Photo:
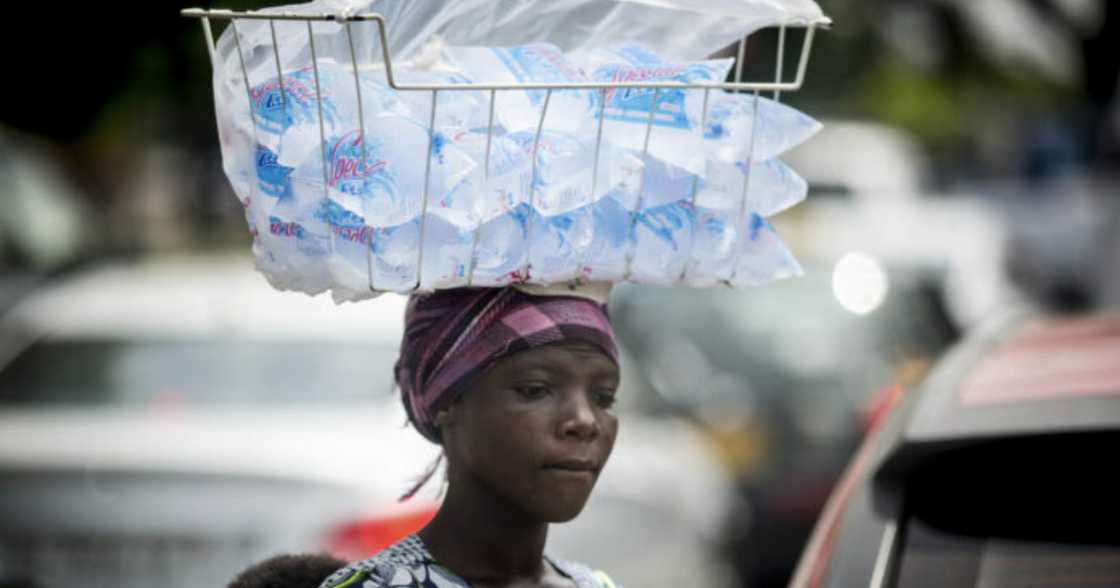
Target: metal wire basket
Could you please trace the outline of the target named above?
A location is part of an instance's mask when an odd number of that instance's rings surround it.
[[[394,76],[394,58],[390,50],[385,16],[375,13],[353,14],[304,14],[189,8],[181,11],[181,16],[200,20],[211,61],[215,64],[217,48],[210,21],[226,21],[232,29],[247,98],[252,112],[253,99],[250,80],[238,25],[238,21],[267,21],[272,39],[272,48],[283,109],[287,107],[283,71],[275,24],[279,21],[296,21],[306,23],[318,107],[320,139],[325,143],[319,71],[312,22],[334,22],[344,27],[350,55],[349,70],[353,72],[360,130],[365,137],[366,125],[359,71],[370,66],[360,62],[355,46],[354,23],[370,22],[375,25],[387,86],[399,92],[428,92],[432,96],[428,125],[428,152],[425,158],[424,190],[421,196],[419,245],[416,254],[416,280],[412,290],[420,289],[424,250],[424,230],[427,223],[435,122],[439,94],[443,92],[489,92],[489,112],[484,167],[486,178],[490,172],[491,143],[494,135],[496,93],[512,91],[545,91],[532,149],[532,187],[537,185],[537,152],[553,92],[568,90],[588,90],[600,92],[598,121],[591,178],[594,195],[603,138],[604,109],[607,91],[625,89],[653,90],[651,106],[646,122],[642,154],[643,160],[648,153],[659,92],[666,90],[703,90],[701,129],[707,121],[709,97],[712,91],[753,92],[757,98],[762,92],[771,92],[775,101],[780,100],[781,93],[797,91],[803,85],[815,33],[819,29],[828,29],[833,22],[826,17],[814,21],[778,25],[767,28],[777,29],[777,45],[773,79],[743,81],[744,61],[749,35],[737,41],[734,68],[734,81],[685,83],[676,81],[582,82],[493,84],[487,83],[421,84],[403,83]],[[787,29],[805,29],[794,74],[789,81],[785,65]],[[466,271],[466,286],[472,285],[481,222],[474,231],[474,243],[469,266]],[[738,218],[745,219],[749,173],[744,183]],[[632,245],[625,255],[625,280],[630,281],[634,250]],[[384,291],[374,283],[373,265],[370,260],[369,287],[372,292]],[[531,254],[527,254],[520,275],[527,279]],[[679,281],[683,281],[692,255],[690,239],[689,252]],[[639,182],[637,210],[641,210],[644,186]],[[535,189],[529,189],[529,205],[534,207]],[[531,214],[524,241],[528,242],[532,228]],[[327,180],[325,171],[328,165],[324,151],[324,187]],[[696,204],[696,187],[692,191],[692,206]],[[367,255],[372,257],[372,247],[366,247]],[[757,101],[753,112],[757,116]]]

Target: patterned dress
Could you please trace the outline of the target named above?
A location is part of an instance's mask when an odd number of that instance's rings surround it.
[[[336,572],[326,579],[320,588],[470,588],[469,584],[435,561],[418,536],[412,534],[368,559],[350,565]],[[546,558],[561,574],[573,580],[578,588],[617,588],[606,574],[591,569],[581,564]]]

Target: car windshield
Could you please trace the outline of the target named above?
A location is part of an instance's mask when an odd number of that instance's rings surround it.
[[[165,402],[195,404],[296,403],[362,400],[392,392],[392,367],[396,357],[396,347],[383,344],[344,342],[287,342],[251,340],[92,340],[43,342],[30,347],[0,371],[0,405],[129,405]]]

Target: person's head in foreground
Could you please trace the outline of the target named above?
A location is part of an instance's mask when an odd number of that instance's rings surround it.
[[[619,423],[612,409],[619,384],[618,357],[613,333],[603,304],[581,296],[535,296],[513,288],[445,290],[413,296],[407,307],[401,352],[395,373],[411,423],[422,435],[441,446],[447,463],[447,492],[437,515],[423,530],[370,559],[341,569],[324,586],[463,586],[520,585],[600,587],[613,585],[604,575],[578,564],[553,560],[542,555],[549,523],[570,521],[580,513],[614,445]]]
[[[346,563],[341,560],[326,554],[299,554],[297,555],[279,555],[260,562],[243,571],[229,584],[228,588],[316,588],[333,572]]]

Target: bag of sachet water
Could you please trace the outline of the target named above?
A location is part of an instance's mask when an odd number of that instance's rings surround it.
[[[300,199],[304,191],[316,198],[325,194],[349,210],[364,217],[372,226],[388,226],[401,223],[417,214],[421,206],[426,182],[429,197],[438,198],[452,189],[476,165],[439,132],[430,135],[426,124],[416,120],[402,95],[376,79],[359,76],[357,89],[353,75],[346,74],[332,60],[319,60],[317,82],[309,67],[284,76],[282,83],[267,80],[254,95],[261,96],[254,134],[275,158],[276,168],[286,170],[287,183]],[[431,143],[432,162],[429,170],[423,159]],[[279,91],[281,84],[288,99],[282,104]],[[363,108],[358,108],[358,88]],[[360,141],[364,127],[366,141]]]
[[[700,128],[704,109],[704,90],[693,89],[607,88],[603,93],[604,136],[609,140],[634,151],[642,151],[646,142],[646,132],[652,116],[652,126],[649,130],[649,154],[691,174],[702,174],[704,157]],[[671,64],[640,44],[627,43],[575,55],[572,59],[585,70],[594,82],[608,83],[649,82],[675,82],[693,84],[722,82],[733,64],[733,59],[721,59]]]
[[[699,176],[672,165],[649,154],[644,157],[644,166],[640,180],[633,190],[623,192],[617,195],[626,207],[632,210],[646,210],[681,201],[691,201],[699,187]]]
[[[221,104],[220,110],[231,109],[235,112],[219,117],[219,133],[222,137],[223,158],[227,174],[241,201],[253,200],[253,208],[266,214],[279,200],[295,198],[291,179],[296,167],[286,164],[291,157],[281,162],[281,151],[289,156],[315,147],[316,141],[310,137],[319,133],[320,110],[324,133],[333,133],[340,123],[339,108],[335,100],[340,70],[333,61],[325,60],[320,67],[318,85],[311,67],[286,73],[281,77],[269,77],[249,88],[249,100]]]
[[[586,276],[594,266],[592,240],[600,230],[594,205],[612,195],[632,194],[640,180],[641,160],[624,150],[606,143],[600,145],[598,166],[594,164],[595,146],[590,138],[554,131],[533,132],[523,131],[487,138],[483,132],[458,138],[459,144],[472,158],[486,160],[478,151],[490,145],[489,167],[481,165],[450,199],[449,207],[470,210],[481,223],[471,284],[497,286],[520,280],[536,283],[560,282]],[[536,171],[533,167],[534,144],[536,149]],[[530,186],[535,176],[535,189],[530,194]]]
[[[249,203],[247,217],[254,237],[253,250],[258,269],[267,276],[271,284],[278,289],[301,291],[313,295],[324,291],[330,287],[331,281],[326,265],[331,253],[331,245],[328,227],[308,211],[298,206],[291,199],[278,203],[274,203],[258,199]],[[257,201],[264,206],[253,206]]]
[[[523,202],[507,212],[489,220],[479,226],[472,256],[471,285],[498,287],[520,282],[543,283],[563,282],[585,275],[585,265],[589,260],[589,247],[594,236],[595,225],[591,205],[552,216],[543,216]]]
[[[592,280],[621,280],[625,272],[626,243],[632,226],[633,213],[616,198],[617,191],[613,191],[594,203],[559,215],[543,216],[523,204],[481,226],[471,285],[500,286],[523,280],[535,283],[556,283],[575,279]]]
[[[697,287],[706,287],[721,283],[744,283],[759,284],[794,275],[800,271],[796,261],[769,224],[759,214],[749,211],[721,210],[695,206],[690,201],[682,201],[638,212],[628,246],[631,252],[630,273],[632,281],[663,285],[682,284]]]
[[[790,106],[762,97],[744,93],[712,92],[704,132],[704,153],[709,158],[726,162],[761,161],[776,157],[809,139],[821,129],[822,125],[811,117]]]
[[[470,284],[476,286],[499,287],[523,281],[528,263],[528,251],[525,243],[528,232],[530,209],[527,204],[521,203],[502,214],[490,219],[478,227],[472,242],[472,258],[469,267]]]
[[[733,260],[734,272],[729,280],[732,286],[737,287],[753,286],[803,274],[803,270],[794,256],[783,243],[773,226],[757,214],[751,214],[746,228],[746,232],[737,243],[737,258]]]
[[[505,136],[523,149],[530,157],[530,177],[536,181],[527,199],[540,214],[547,216],[563,213],[588,205],[620,186],[634,186],[639,180],[643,164],[638,157],[609,143],[600,144],[598,155],[599,163],[595,163],[596,153],[593,138],[574,134],[545,130],[538,135],[530,131],[513,132]],[[535,149],[536,173],[531,166]]]
[[[359,239],[349,242],[336,232],[334,254],[327,265],[332,282],[332,295],[336,302],[361,300],[375,295],[373,290],[405,293],[418,288],[424,290],[453,287],[464,284],[470,252],[472,231],[459,219],[449,218],[448,211],[437,210],[399,225],[388,227],[361,227],[360,232],[350,233]]]
[[[469,230],[470,235],[465,274],[457,285],[500,286],[519,281],[528,273],[528,251],[530,246],[526,241],[533,219],[539,219],[539,213],[530,213],[529,187],[532,180],[532,150],[507,135],[468,131],[454,135],[455,144],[481,163],[454,191],[434,204],[449,215],[462,220],[461,225]],[[551,159],[542,165],[547,172]],[[545,225],[537,220],[538,228]]]
[[[489,128],[489,92],[456,89],[449,91],[436,91],[435,128],[445,133],[452,129],[480,130]],[[400,84],[455,86],[470,83],[470,79],[458,72],[435,71],[402,68],[394,70],[395,80]],[[399,100],[405,104],[411,117],[426,126],[430,123],[432,112],[433,90],[394,90]],[[362,77],[373,83],[385,85],[384,72],[363,72]]]
[[[587,81],[580,68],[568,60],[560,49],[547,43],[536,43],[513,47],[454,46],[445,48],[444,57],[472,80],[478,83],[495,85],[537,83],[566,83]],[[597,93],[589,90],[556,90],[550,93],[543,89],[525,90],[498,90],[495,95],[495,115],[507,131],[517,131],[537,128],[541,121],[541,113],[547,97],[549,110],[545,113],[544,128],[572,133],[585,132],[592,124],[598,104]]]
[[[585,276],[588,272],[587,265],[590,261],[590,248],[594,239],[595,221],[592,205],[587,205],[576,209],[552,216],[535,215],[531,224],[527,243],[529,254],[529,282],[545,284],[571,281]]]
[[[630,281],[652,284],[668,285],[677,284],[688,255],[687,247],[691,239],[695,215],[694,207],[687,199],[647,209],[636,211],[626,245],[628,277]]]
[[[331,255],[325,261],[326,269],[331,281],[332,296],[336,302],[366,299],[376,295],[370,288],[369,272],[371,255],[370,246],[375,229],[365,223],[362,217],[344,208],[329,198],[325,198],[320,201],[320,206],[315,215],[316,219],[326,224],[331,236]]]
[[[252,120],[259,135],[257,140],[271,147],[276,147],[273,138],[281,136],[291,127],[301,125],[318,125],[321,110],[324,124],[331,129],[338,121],[339,108],[338,101],[340,97],[345,102],[349,102],[343,84],[346,78],[345,71],[332,60],[320,60],[317,68],[307,67],[286,73],[281,76],[270,76],[249,89],[249,99],[252,110]],[[349,94],[354,95],[352,81]]]
[[[465,283],[471,255],[473,230],[468,219],[454,211],[435,208],[424,215],[395,226],[374,229],[371,250],[371,263],[373,288],[404,293],[417,288],[424,290],[459,286]]]
[[[757,213],[714,209],[697,206],[694,211],[692,232],[681,238],[687,261],[679,282],[690,287],[709,287],[721,284],[744,285],[757,285],[800,274],[801,270],[792,254],[786,247],[770,224]],[[683,239],[694,239],[690,243]]]
[[[399,225],[388,227],[371,227],[359,216],[327,199],[318,215],[329,225],[333,235],[333,253],[327,265],[332,282],[332,293],[336,302],[360,300],[374,295],[371,289],[405,292],[417,287],[426,290],[464,285],[470,258],[474,221],[462,212],[433,206],[424,214]],[[423,234],[423,253],[419,248]]]
[[[706,165],[707,173],[698,183],[697,204],[704,207],[723,210],[749,210],[766,218],[793,206],[805,199],[808,189],[807,182],[777,157],[752,163],[748,169],[746,162],[728,163],[717,160],[709,160]]]
[[[290,178],[297,195],[303,191],[320,195],[324,193],[344,208],[364,218],[367,224],[377,227],[398,225],[420,215],[426,195],[429,202],[437,201],[453,190],[475,167],[476,163],[438,132],[431,139],[428,130],[412,119],[393,115],[371,117],[365,124],[365,140],[357,125],[343,128],[327,137],[323,146],[317,132],[288,133],[283,139],[278,160],[281,166],[292,168]],[[430,163],[424,160],[431,143]]]
[[[371,117],[367,124],[367,139],[363,146],[358,129],[328,136],[323,149],[318,126],[297,125],[286,130],[278,141],[283,157],[262,146],[258,146],[257,166],[258,188],[267,210],[276,212],[268,224],[270,232],[263,231],[262,249],[271,252],[261,269],[274,277],[278,286],[315,293],[332,286],[336,300],[355,300],[370,297],[370,268],[384,267],[389,279],[383,290],[401,289],[415,277],[401,276],[400,261],[392,257],[399,248],[383,247],[377,251],[388,251],[380,258],[374,255],[378,228],[406,225],[421,215],[424,169],[414,163],[427,150],[429,135],[419,124],[393,110],[384,110],[385,114]],[[473,162],[436,133],[429,182],[429,198],[433,201],[473,169]],[[411,227],[397,227],[387,233],[403,235],[416,230]],[[365,91],[362,100],[380,99],[377,92]],[[282,212],[299,210],[298,219]]]
[[[543,131],[538,137],[535,132],[524,131],[488,136],[485,131],[455,133],[450,140],[470,158],[478,163],[469,176],[440,202],[442,206],[469,211],[481,222],[487,221],[521,203],[531,204],[538,213],[547,216],[561,214],[588,205],[613,190],[634,188],[640,180],[642,164],[640,159],[627,151],[606,143],[600,145],[597,166],[594,140],[587,137],[555,131]]]
[[[477,224],[488,221],[497,216],[506,213],[519,203],[528,201],[528,187],[531,180],[531,158],[529,152],[518,143],[497,132],[489,136],[485,131],[467,131],[459,130],[447,138],[477,164],[472,170],[456,187],[435,203],[441,207],[460,211]]]
[[[475,219],[458,211],[438,208],[429,211],[423,226],[423,244],[424,254],[421,266],[420,289],[425,290],[458,287],[466,284],[466,278],[471,261],[476,225]]]
[[[709,287],[728,282],[733,277],[736,256],[742,240],[746,238],[747,232],[745,226],[752,213],[736,210],[707,208],[699,205],[694,208],[694,226],[690,237],[692,241],[684,244],[687,262],[680,278],[681,282],[693,287]]]
[[[635,214],[631,208],[622,203],[632,201],[632,196],[616,189],[590,206],[593,225],[591,241],[581,256],[580,279],[588,281],[620,281],[625,277],[626,267],[627,245]]]
[[[478,242],[473,254],[474,266],[470,284],[480,286],[501,286],[516,282],[544,284],[570,281],[584,276],[595,228],[591,205],[551,216],[544,216],[523,204],[479,227]]]
[[[654,158],[647,157],[642,179],[632,197],[623,203],[629,208],[645,210],[683,200],[693,202],[699,206],[715,209],[734,210],[746,209],[768,217],[803,201],[808,191],[807,183],[787,165],[777,158],[752,163],[748,169],[746,162],[728,163],[713,159],[705,161],[705,173],[701,176],[685,174]]]
[[[295,290],[315,294],[326,290],[330,285],[330,278],[324,265],[331,252],[329,228],[314,215],[315,198],[296,198],[303,193],[294,190],[290,177],[291,169],[278,164],[276,154],[264,145],[257,145],[253,157],[255,176],[251,181],[250,190],[244,201],[247,223],[254,239],[253,248],[258,267],[278,289]]]

